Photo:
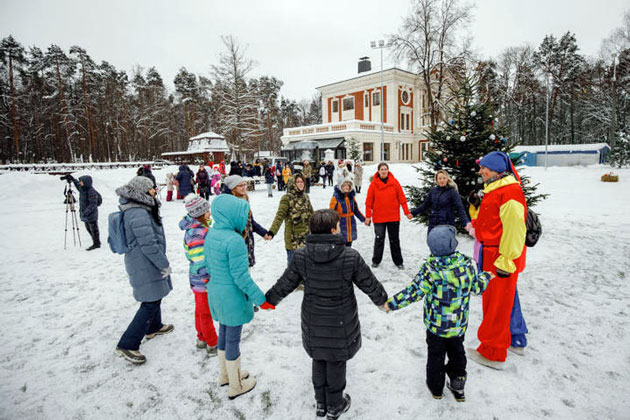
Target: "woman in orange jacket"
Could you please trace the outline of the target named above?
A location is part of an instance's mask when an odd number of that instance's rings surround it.
[[[404,268],[399,239],[400,215],[400,206],[409,220],[413,218],[407,206],[407,200],[399,183],[390,171],[387,163],[381,162],[378,166],[378,170],[369,186],[366,201],[366,218],[365,223],[368,227],[374,220],[375,240],[372,262],[372,267],[376,268],[382,260],[386,230],[389,237],[391,255],[394,263],[400,270]]]

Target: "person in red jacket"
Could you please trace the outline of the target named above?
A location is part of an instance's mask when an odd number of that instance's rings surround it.
[[[469,349],[470,358],[483,365],[497,369],[503,369],[508,349],[511,343],[510,317],[514,305],[518,274],[525,268],[525,248],[527,204],[520,183],[520,179],[508,156],[502,152],[492,152],[481,158],[479,172],[485,185],[478,215],[474,223],[474,232],[482,247],[480,265],[482,270],[490,272],[494,275],[483,295],[483,319],[477,334],[481,343],[477,349]],[[519,315],[522,320],[519,304]]]
[[[387,163],[381,162],[378,166],[378,170],[370,184],[366,199],[366,218],[365,223],[368,227],[374,221],[375,241],[372,262],[372,267],[376,268],[381,263],[384,249],[385,231],[389,237],[390,247],[393,262],[400,270],[404,268],[399,239],[400,215],[401,205],[404,213],[409,220],[413,218],[407,206],[407,200],[399,183],[390,171]]]

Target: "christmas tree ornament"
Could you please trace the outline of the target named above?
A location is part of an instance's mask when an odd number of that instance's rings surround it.
[[[443,159],[443,162],[448,162],[448,160],[445,156]]]
[[[489,137],[490,140],[495,140],[496,136],[493,134],[492,133]]]
[[[461,136],[460,139],[460,141],[465,142],[466,140],[466,136]]]
[[[450,125],[453,125],[454,121],[453,119],[450,119],[449,122]]]
[[[477,115],[475,111],[472,111],[470,115],[472,116],[470,117],[475,117]]]

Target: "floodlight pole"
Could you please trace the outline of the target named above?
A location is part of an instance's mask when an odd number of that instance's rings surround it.
[[[384,148],[384,109],[383,109],[385,101],[384,100],[383,72],[383,48],[391,46],[390,45],[389,41],[386,46],[384,40],[380,40],[376,41],[371,41],[371,49],[380,49],[380,59],[381,63],[380,76],[380,109],[381,131],[381,161],[385,161]]]

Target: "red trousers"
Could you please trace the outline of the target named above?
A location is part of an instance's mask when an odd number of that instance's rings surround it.
[[[494,277],[490,280],[489,284],[482,296],[483,318],[482,322],[478,330],[477,336],[481,343],[477,350],[481,355],[490,360],[503,362],[506,358],[508,349],[511,343],[510,318],[513,304],[517,281],[518,273],[514,273],[506,278]]]
[[[210,346],[216,346],[218,342],[218,337],[216,333],[208,302],[208,297],[206,292],[194,292],[195,298],[195,325],[197,333],[197,338],[202,341],[204,341]]]
[[[173,192],[174,191],[170,190],[168,191],[167,192],[166,201],[172,201],[173,193]]]

